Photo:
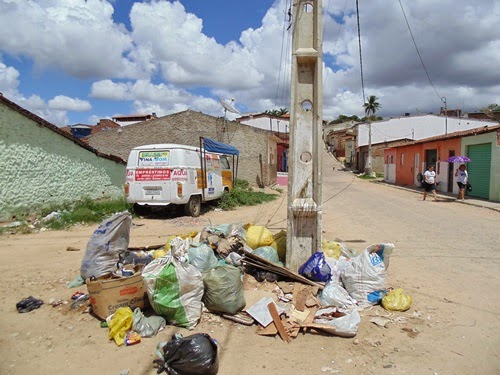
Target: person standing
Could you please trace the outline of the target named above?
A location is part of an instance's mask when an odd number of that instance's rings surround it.
[[[465,190],[467,186],[468,182],[468,172],[467,172],[465,164],[461,164],[455,173],[455,177],[457,177],[456,181],[459,188],[457,199],[462,199],[463,202],[464,200],[465,194]]]
[[[427,197],[428,192],[432,192],[434,199],[434,201],[437,201],[436,188],[436,174],[434,170],[434,165],[430,165],[427,170],[424,174],[425,188],[423,198],[423,200],[426,200],[426,195]]]

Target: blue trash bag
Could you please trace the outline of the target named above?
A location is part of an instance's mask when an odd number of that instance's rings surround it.
[[[331,276],[331,269],[325,259],[325,256],[323,252],[315,252],[299,269],[299,274],[313,281],[322,282],[326,282],[330,280]]]

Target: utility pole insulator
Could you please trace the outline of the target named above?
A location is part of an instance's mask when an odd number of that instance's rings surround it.
[[[286,260],[286,267],[295,272],[313,253],[321,250],[322,221],[322,178],[321,174],[322,106],[322,1],[300,0],[293,4],[293,37],[291,89],[291,110],[290,137],[288,197],[287,253]]]

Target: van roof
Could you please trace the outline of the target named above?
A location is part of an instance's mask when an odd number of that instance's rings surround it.
[[[194,151],[199,150],[199,147],[195,147],[186,145],[174,144],[164,143],[166,144],[158,144],[144,145],[133,148],[133,150],[142,150],[149,149],[147,150],[154,149],[173,149],[178,148],[192,150]]]

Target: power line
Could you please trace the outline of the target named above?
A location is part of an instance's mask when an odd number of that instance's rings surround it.
[[[285,6],[285,10],[288,8],[288,13],[285,11],[284,14],[284,19],[282,32],[281,47],[280,61],[278,73],[277,88],[276,87],[275,103],[277,103],[279,94],[282,68],[283,60],[283,52],[285,36],[286,27],[287,19],[287,14],[290,18],[291,17],[290,12],[290,8],[288,5],[288,0],[287,1]]]
[[[366,98],[365,94],[364,81],[363,71],[362,54],[361,41],[360,26],[359,13],[359,9],[358,0],[356,0],[356,9],[357,23],[358,37],[359,51],[360,63],[361,83],[362,91],[363,103],[366,103]]]
[[[439,98],[440,102],[442,101],[442,98],[440,94],[439,94],[432,81],[425,65],[421,56],[411,29],[401,1],[402,0],[399,0],[399,3],[409,31],[414,45],[419,58],[423,68],[432,87]]]

